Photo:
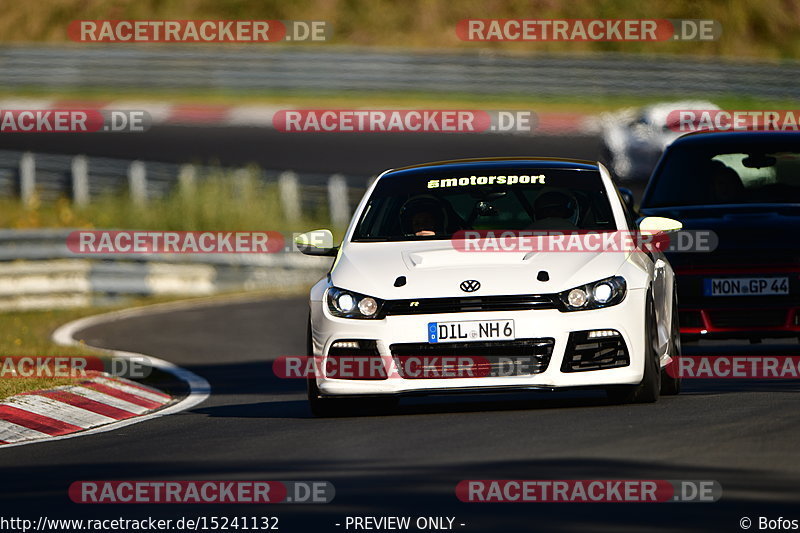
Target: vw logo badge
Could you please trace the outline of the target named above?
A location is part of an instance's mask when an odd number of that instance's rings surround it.
[[[475,280],[464,280],[460,285],[461,290],[465,292],[474,292],[480,289],[481,285],[479,281]]]

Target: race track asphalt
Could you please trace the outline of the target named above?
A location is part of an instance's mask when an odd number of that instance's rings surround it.
[[[312,418],[305,402],[303,381],[276,378],[270,366],[277,356],[303,354],[307,305],[302,297],[215,305],[123,320],[90,328],[77,334],[89,344],[152,354],[170,360],[210,380],[211,399],[187,412],[142,423],[108,433],[0,451],[4,483],[0,489],[0,508],[29,516],[99,517],[187,516],[233,514],[279,515],[284,531],[338,531],[345,516],[368,515],[455,516],[463,531],[737,531],[740,516],[792,517],[800,500],[798,383],[693,381],[682,396],[662,398],[656,405],[611,406],[600,392],[530,393],[405,399],[395,414],[329,419]],[[336,486],[335,502],[326,505],[224,506],[150,505],[76,505],[65,496],[72,481],[100,479],[137,480],[328,480]],[[508,504],[462,503],[455,498],[455,484],[465,479],[655,479],[716,480],[723,486],[723,498],[717,503],[530,503]],[[764,347],[791,351],[791,346]]]

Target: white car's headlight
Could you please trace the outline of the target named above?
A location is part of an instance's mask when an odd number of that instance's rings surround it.
[[[327,292],[325,298],[328,308],[331,314],[338,317],[362,319],[373,319],[379,316],[381,307],[383,302],[378,299],[351,291],[346,290],[335,287],[330,287]]]
[[[561,311],[575,311],[601,308],[615,305],[619,303],[624,299],[626,292],[626,283],[624,278],[619,276],[614,276],[568,290],[558,294],[561,305]]]

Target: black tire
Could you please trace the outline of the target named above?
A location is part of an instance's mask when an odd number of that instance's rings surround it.
[[[396,397],[380,398],[341,398],[321,396],[314,376],[307,378],[307,396],[310,409],[314,417],[343,417],[361,414],[382,414],[390,411],[398,405]],[[313,350],[311,340],[311,327],[309,318],[307,333],[307,343],[306,350],[309,357],[313,357]]]
[[[658,343],[655,325],[655,313],[652,295],[648,294],[646,303],[645,318],[645,337],[646,341],[645,348],[644,374],[641,382],[637,385],[629,385],[609,387],[606,391],[608,398],[615,403],[652,403],[658,400],[661,387],[661,375],[658,351]]]
[[[673,288],[673,306],[669,352],[674,361],[681,356],[681,343],[678,306],[677,291]],[[670,367],[677,368],[675,361],[668,365],[662,370],[661,383],[661,394],[666,396],[677,395],[681,392],[682,384],[682,380],[677,371],[673,372],[679,377],[673,377],[670,373]]]
[[[307,387],[309,406],[313,415],[321,418],[357,416],[362,415],[381,415],[390,414],[398,405],[397,397],[376,398],[372,397],[356,398],[335,398],[320,396],[315,378],[309,378]]]
[[[358,405],[353,398],[330,398],[321,396],[314,377],[308,379],[307,393],[310,410],[315,417],[341,417],[356,415]]]

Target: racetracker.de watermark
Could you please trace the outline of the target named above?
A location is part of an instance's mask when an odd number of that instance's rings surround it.
[[[420,133],[509,133],[532,132],[536,127],[538,120],[535,112],[522,110],[479,110],[425,109],[384,110],[370,109],[293,109],[277,111],[273,117],[273,127],[278,131],[290,133],[297,132],[331,133],[342,132],[372,133],[379,132]]]
[[[13,110],[0,110],[0,133],[90,133],[101,132],[138,133],[148,131],[152,124],[152,118],[147,111],[137,110],[80,109],[17,109]]]
[[[251,232],[239,231],[118,231],[96,230],[78,230],[70,233],[67,238],[67,247],[73,254],[180,254],[257,253],[276,253],[286,251],[284,237],[281,233],[272,231]]]
[[[117,377],[136,379],[148,377],[152,370],[147,358],[137,356],[119,357],[73,356],[0,356],[0,379],[38,379],[45,378],[82,380],[101,374]]]
[[[535,356],[495,357],[490,358],[481,356],[432,356],[428,355],[392,356],[368,355],[337,355],[328,357],[316,356],[281,356],[273,362],[272,369],[277,377],[287,379],[305,379],[321,376],[331,379],[375,380],[396,379],[452,379],[517,376],[534,374],[541,371],[541,360]],[[487,328],[496,327],[500,326],[488,325]]]
[[[67,30],[68,36],[72,41],[84,43],[223,43],[257,43],[262,44],[278,42],[323,42],[330,39],[332,32],[331,26],[325,21],[277,20],[75,20],[70,23]]]
[[[74,503],[87,504],[256,504],[289,503],[301,504],[318,503],[329,503],[335,496],[335,489],[332,483],[325,481],[221,481],[217,480],[189,481],[77,481],[72,483],[68,490],[69,497]]]
[[[655,233],[644,231],[617,230],[611,231],[549,231],[527,230],[460,230],[453,235],[451,242],[454,249],[461,252],[570,252],[577,253],[618,252],[712,252],[718,245],[719,239],[712,230],[683,230],[667,233]]]
[[[707,19],[463,19],[456,26],[456,34],[461,40],[468,41],[647,41],[712,41],[718,39],[722,33],[722,27],[718,21]]]
[[[674,110],[669,113],[666,120],[666,125],[670,130],[681,133],[700,131],[800,131],[800,110]]]
[[[458,483],[455,490],[457,498],[462,502],[477,503],[511,502],[518,503],[566,502],[577,503],[645,503],[678,502],[715,502],[722,497],[722,488],[718,481],[709,480],[596,480],[465,480]]]
[[[674,362],[665,368],[669,376],[692,379],[800,379],[800,356],[743,356],[680,356],[673,358]]]

